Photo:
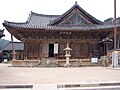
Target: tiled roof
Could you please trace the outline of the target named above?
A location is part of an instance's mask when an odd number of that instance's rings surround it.
[[[58,22],[63,18],[67,16],[69,14],[74,10],[77,10],[78,9],[82,15],[83,14],[86,18],[87,17],[93,21],[95,25],[96,24],[102,24],[104,23],[100,21],[95,18],[88,13],[80,7],[77,3],[76,1],[75,5],[62,15],[60,16],[56,19],[49,23],[52,25],[53,25]]]
[[[58,15],[47,15],[39,14],[32,12],[31,11],[30,17],[29,15],[28,21],[27,21],[23,23],[16,23],[12,22],[4,21],[3,25],[14,27],[19,28],[43,28],[47,26],[50,22],[58,17]]]
[[[48,25],[48,23],[46,19],[46,23],[42,23],[41,21],[42,24],[38,23],[40,22],[34,22],[33,24],[30,20],[30,24],[29,22],[23,23],[13,23],[5,21],[4,24],[4,25],[16,28],[20,28],[31,29],[36,29],[51,30],[95,30],[106,29],[110,29],[114,28],[114,25],[109,24],[97,25],[53,25],[55,26]],[[118,25],[116,26],[120,28],[120,25]],[[31,18],[34,20],[36,19]]]
[[[14,50],[24,50],[24,43],[20,42],[13,42]],[[4,51],[9,50],[7,51],[12,50],[12,42],[9,42],[6,46],[1,49]]]
[[[34,29],[49,30],[95,30],[108,29],[112,29],[114,26],[110,24],[104,24],[100,21],[96,19],[92,16],[90,15],[85,11],[77,4],[75,4],[72,8],[67,11],[67,12],[60,16],[61,15],[47,15],[39,14],[32,12],[31,13],[28,19],[29,20],[23,23],[19,23],[4,21],[3,25],[6,27],[11,27],[19,29],[29,29],[27,30],[31,29],[36,30]],[[88,17],[92,19],[95,23],[96,24],[88,25],[69,25],[71,24],[65,25],[51,25],[57,22],[72,10],[75,8],[77,8]],[[120,28],[120,25],[118,25],[116,26]]]
[[[5,29],[1,30],[0,31],[0,38],[6,35],[3,34],[4,30]]]
[[[38,28],[43,26],[43,27],[48,25],[48,24],[59,16],[60,15],[47,15],[39,14],[32,12],[31,13],[29,20],[28,19],[29,24],[33,25],[34,27],[34,25],[39,26]]]

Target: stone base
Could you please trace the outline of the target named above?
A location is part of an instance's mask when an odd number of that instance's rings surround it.
[[[64,67],[71,67],[71,64],[64,64]]]
[[[37,67],[39,62],[41,61],[38,60],[13,60],[11,64],[13,65],[11,66],[18,67]]]
[[[46,59],[42,60],[14,60],[11,62],[12,66],[19,67],[77,67],[92,66],[102,66],[102,60],[100,60],[99,58],[98,63],[91,63],[91,60],[89,59],[71,59],[69,62],[69,64],[66,64],[66,60],[64,59],[56,59],[58,60],[54,59]]]

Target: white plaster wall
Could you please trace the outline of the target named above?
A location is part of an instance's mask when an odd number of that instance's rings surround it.
[[[43,57],[48,57],[49,48],[48,43],[44,43],[42,46],[42,49]]]

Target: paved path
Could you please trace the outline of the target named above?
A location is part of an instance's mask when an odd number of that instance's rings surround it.
[[[114,69],[106,67],[79,67],[65,68],[61,67],[55,68],[43,68],[33,67],[35,68],[27,67],[7,67],[11,65],[9,64],[0,64],[0,84],[54,84],[75,83],[87,83],[105,82],[109,82],[120,81],[120,68],[116,68]]]

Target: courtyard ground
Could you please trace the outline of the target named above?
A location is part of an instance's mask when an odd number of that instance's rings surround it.
[[[115,69],[108,67],[72,67],[68,68],[60,67],[48,68],[30,67],[10,67],[10,64],[0,64],[0,84],[52,84],[75,83],[82,83],[105,82],[109,82],[120,81],[120,68],[113,68]]]

